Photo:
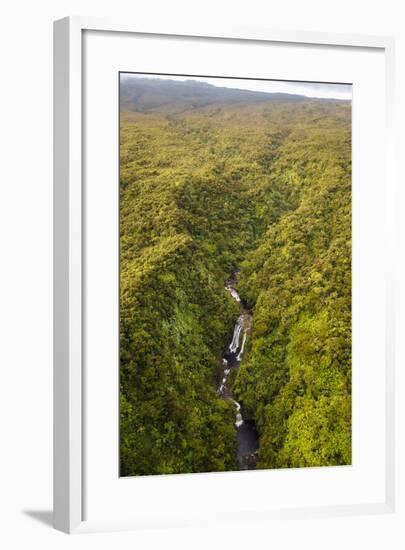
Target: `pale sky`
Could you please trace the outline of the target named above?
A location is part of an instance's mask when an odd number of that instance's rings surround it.
[[[208,83],[215,86],[242,89],[272,93],[272,92],[283,93],[297,94],[315,98],[331,98],[347,100],[352,100],[352,85],[348,84],[339,84],[300,82],[269,80],[248,80],[236,78],[214,78],[183,76],[170,76],[162,75],[161,77],[157,76],[125,73],[121,75],[126,78],[129,76],[136,78],[151,78],[165,80],[175,80],[179,81],[192,80]]]

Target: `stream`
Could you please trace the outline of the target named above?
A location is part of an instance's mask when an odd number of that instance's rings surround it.
[[[232,297],[240,305],[240,313],[235,324],[232,340],[221,358],[221,363],[219,377],[219,382],[217,393],[224,399],[232,401],[235,406],[235,425],[237,432],[238,449],[237,450],[237,465],[239,470],[248,470],[255,469],[258,455],[258,436],[254,422],[243,418],[242,405],[233,398],[232,391],[232,386],[236,373],[243,358],[247,339],[251,330],[252,318],[251,314],[245,306],[237,291],[237,271],[225,282],[225,289],[230,293]]]

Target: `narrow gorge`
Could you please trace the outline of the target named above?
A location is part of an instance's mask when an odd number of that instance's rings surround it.
[[[225,284],[225,289],[240,306],[240,314],[237,319],[235,325],[232,340],[222,356],[219,374],[219,385],[217,393],[224,399],[233,401],[236,409],[235,425],[237,432],[237,455],[236,457],[237,469],[242,470],[246,470],[255,469],[258,455],[258,436],[254,421],[250,419],[243,419],[242,405],[232,397],[232,388],[236,374],[243,357],[248,336],[251,330],[252,320],[252,314],[247,308],[240,296],[237,290],[237,283],[238,271],[235,271]]]

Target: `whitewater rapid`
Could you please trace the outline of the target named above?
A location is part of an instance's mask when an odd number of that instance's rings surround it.
[[[232,340],[229,346],[229,358],[234,367],[238,368],[238,363],[241,361],[245,346],[247,335],[247,327],[244,328],[244,320],[243,315],[240,315],[237,320],[234,329]],[[231,371],[231,369],[228,365],[228,360],[224,356],[222,359],[222,365],[225,367],[218,390],[218,393],[226,399],[231,399],[235,405],[236,409],[236,413],[235,426],[239,429],[244,423],[241,411],[241,405],[237,401],[233,399],[229,390],[227,387],[227,378]],[[236,302],[240,303],[241,299],[237,291],[232,287],[226,284],[225,289],[230,292],[231,296]],[[242,343],[240,346],[240,337],[243,332]]]
[[[239,470],[255,469],[258,455],[258,436],[253,419],[244,419],[242,415],[242,405],[234,399],[232,393],[232,386],[235,374],[239,367],[243,357],[252,322],[252,315],[245,306],[235,287],[237,283],[237,270],[232,274],[230,279],[225,283],[225,289],[240,306],[240,314],[236,320],[231,341],[221,359],[221,368],[218,383],[217,393],[224,399],[232,402],[236,408],[235,422],[238,446],[237,449],[237,464]],[[228,378],[231,373],[232,379]]]

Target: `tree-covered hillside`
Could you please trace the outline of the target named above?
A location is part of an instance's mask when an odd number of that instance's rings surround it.
[[[296,94],[274,93],[268,93],[237,88],[238,80],[234,80],[235,88],[227,88],[216,85],[216,80],[212,79],[213,84],[191,79],[180,81],[159,79],[158,85],[156,79],[137,77],[123,73],[120,80],[120,100],[121,108],[141,112],[151,112],[155,110],[159,112],[182,112],[210,105],[228,105],[244,103],[254,103],[279,101],[288,102],[306,101],[305,97]]]
[[[351,462],[351,247],[351,142],[351,103],[305,99],[233,97],[226,101],[223,90],[214,101],[183,101],[189,88],[168,102],[155,100],[163,90],[157,79],[153,108],[136,109],[132,102],[141,89],[123,90],[120,135],[120,296],[121,475],[132,475],[235,470],[236,438],[234,405],[216,393],[216,376],[221,355],[230,340],[238,310],[223,283],[237,267],[241,269],[237,288],[254,315],[245,355],[236,376],[233,391],[243,406],[244,416],[255,421],[259,435],[259,467],[267,468],[343,464]]]

